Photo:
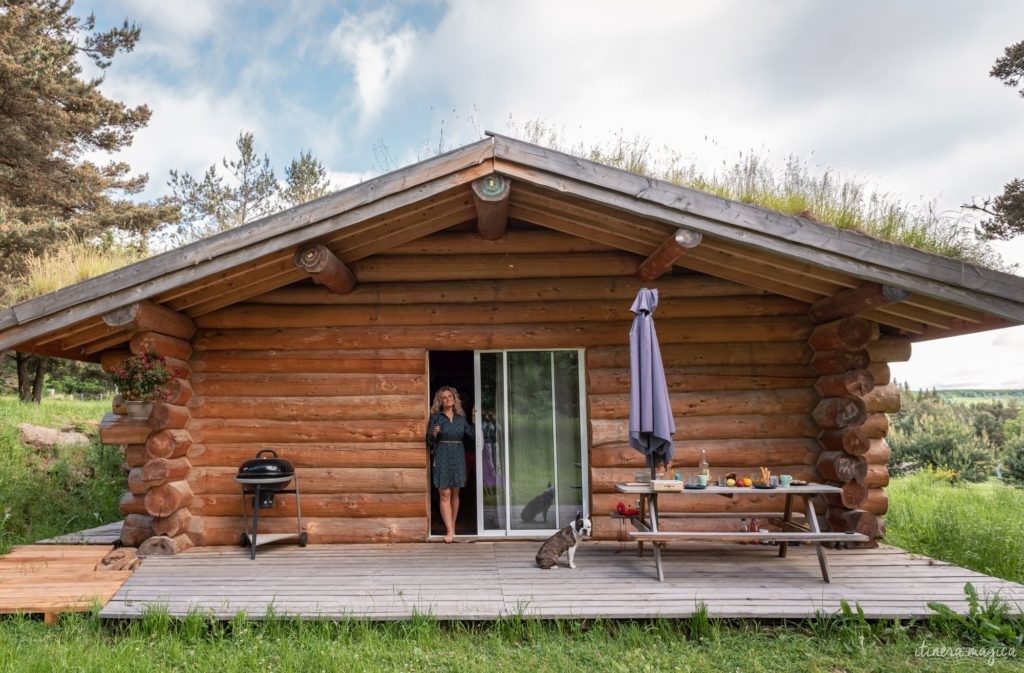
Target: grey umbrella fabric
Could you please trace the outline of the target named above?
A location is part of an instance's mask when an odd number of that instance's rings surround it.
[[[629,419],[629,442],[631,446],[645,455],[653,476],[654,470],[659,464],[667,466],[673,455],[672,433],[676,432],[663,364],[653,318],[658,302],[658,293],[656,289],[641,288],[630,310],[636,315],[630,333],[631,393]]]

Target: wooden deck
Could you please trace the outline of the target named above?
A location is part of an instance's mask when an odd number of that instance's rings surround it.
[[[37,545],[48,545],[52,544],[63,545],[106,545],[111,546],[119,542],[123,520],[109,524],[48,539],[36,541]]]
[[[415,614],[430,614],[439,619],[488,620],[516,614],[542,618],[642,618],[691,616],[701,602],[713,617],[797,618],[838,611],[842,600],[860,604],[868,618],[904,618],[929,616],[928,601],[939,601],[966,613],[963,585],[971,581],[982,596],[998,595],[1024,609],[1024,586],[889,548],[830,552],[834,583],[823,583],[814,551],[810,546],[791,547],[787,559],[778,559],[775,546],[720,544],[673,545],[665,556],[665,583],[658,583],[650,552],[638,559],[634,544],[624,549],[617,543],[587,542],[575,558],[579,569],[540,570],[533,562],[539,543],[502,541],[453,544],[353,545],[261,548],[252,562],[243,548],[199,548],[175,557],[149,557],[100,613],[106,618],[140,617],[149,606],[160,606],[181,617],[192,612],[227,620],[242,611],[256,620],[272,613],[312,618],[349,616],[378,620],[402,619]]]
[[[131,575],[131,571],[95,571],[95,567],[113,548],[109,545],[48,545],[22,545],[0,559],[0,613],[15,613],[44,614],[48,622],[58,613],[88,611],[107,602]]]

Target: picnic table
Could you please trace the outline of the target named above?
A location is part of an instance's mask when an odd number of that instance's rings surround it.
[[[652,543],[658,579],[664,581],[661,553],[665,543],[677,541],[734,541],[775,542],[779,544],[778,557],[786,558],[789,542],[811,543],[815,548],[823,579],[827,583],[832,582],[824,542],[868,542],[868,537],[859,533],[821,531],[813,502],[814,496],[828,494],[841,494],[841,488],[824,484],[812,483],[798,486],[778,487],[769,490],[747,487],[708,486],[702,489],[687,489],[677,492],[658,492],[650,483],[618,483],[615,488],[620,493],[636,495],[640,498],[639,513],[630,519],[637,530],[628,534],[638,542],[639,554],[643,556],[643,542]],[[782,530],[773,532],[711,531],[687,532],[662,531],[658,520],[670,514],[659,514],[658,496],[672,498],[716,495],[732,499],[762,495],[766,493],[784,494],[786,498],[782,519],[777,523]],[[794,501],[798,498],[803,501],[805,523],[801,524],[793,520]]]

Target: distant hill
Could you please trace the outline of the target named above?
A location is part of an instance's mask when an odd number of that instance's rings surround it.
[[[948,400],[962,403],[983,402],[999,400],[1006,402],[1015,401],[1024,407],[1024,389],[949,389],[935,391],[939,396]]]

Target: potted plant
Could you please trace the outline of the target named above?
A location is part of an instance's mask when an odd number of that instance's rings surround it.
[[[129,417],[135,419],[145,419],[149,416],[153,402],[166,400],[169,393],[167,384],[178,377],[178,373],[169,367],[164,357],[153,352],[148,352],[144,354],[132,356],[123,361],[111,374],[111,378],[126,405]]]

